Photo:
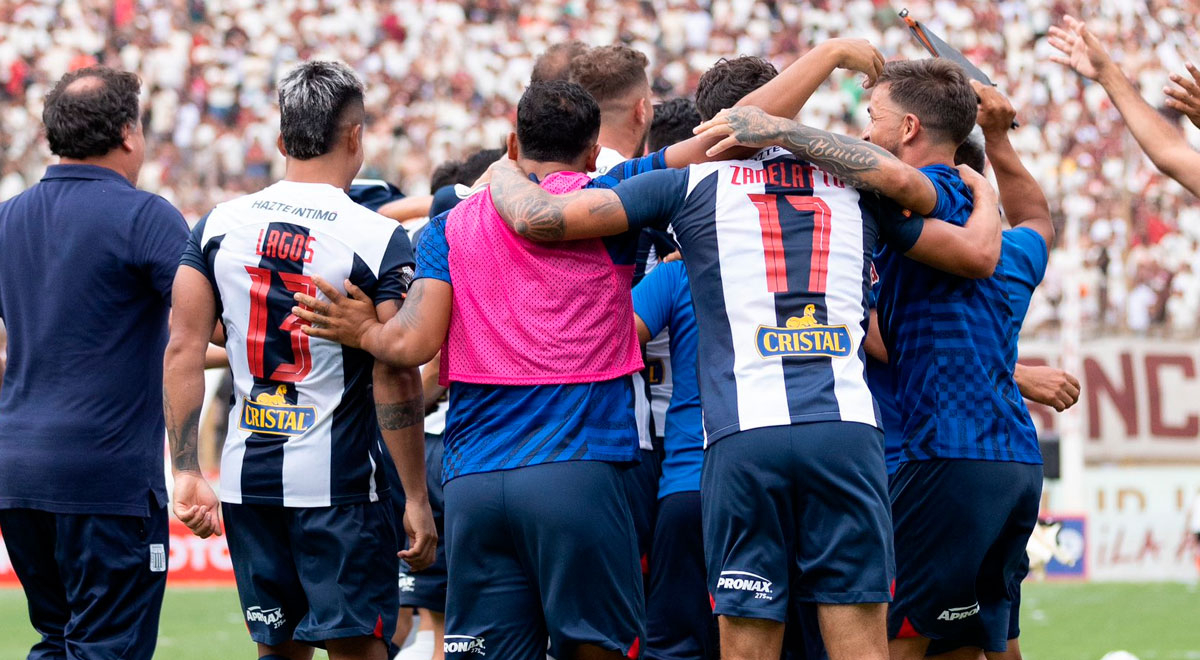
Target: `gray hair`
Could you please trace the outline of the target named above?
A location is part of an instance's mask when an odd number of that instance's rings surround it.
[[[280,113],[280,128],[285,148],[289,156],[301,160],[306,160],[326,154],[331,150],[346,111],[362,103],[364,87],[357,75],[345,64],[328,61],[309,61],[301,64],[281,80],[278,87]]]

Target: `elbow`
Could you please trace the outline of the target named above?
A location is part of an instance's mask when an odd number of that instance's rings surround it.
[[[970,257],[964,265],[963,274],[969,278],[974,279],[983,279],[990,278],[995,272],[999,259],[999,250],[993,252],[988,251],[980,252]]]

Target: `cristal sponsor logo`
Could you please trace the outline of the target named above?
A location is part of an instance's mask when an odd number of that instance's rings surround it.
[[[485,655],[485,638],[462,635],[451,635],[447,634],[444,638],[444,653],[448,654],[455,653]]]
[[[281,628],[285,620],[280,608],[275,608],[264,610],[257,606],[252,606],[246,610],[245,616],[248,623],[257,622],[270,626],[275,629]]]
[[[756,346],[761,357],[768,358],[790,356],[813,357],[848,357],[851,351],[851,340],[847,326],[832,326],[819,324],[815,317],[816,305],[808,304],[802,316],[788,318],[785,327],[769,326],[763,325],[758,327],[756,334]]]
[[[316,420],[316,409],[312,406],[291,405],[286,401],[287,385],[279,385],[274,395],[264,391],[253,399],[245,398],[242,415],[239,420],[239,427],[243,430],[255,432],[260,434],[293,436],[302,434],[312,428]]]
[[[401,592],[410,593],[415,591],[415,577],[405,574],[400,574],[399,579],[399,589]]]
[[[728,589],[753,592],[756,599],[770,599],[773,594],[771,581],[763,577],[752,573],[740,571],[723,571],[719,577],[717,585],[718,589]]]
[[[947,621],[954,621],[964,619],[978,614],[980,610],[980,606],[978,602],[969,606],[954,608],[950,608],[944,611],[938,616],[938,620]]]

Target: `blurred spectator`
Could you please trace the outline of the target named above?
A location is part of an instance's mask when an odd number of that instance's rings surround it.
[[[924,57],[889,5],[878,0],[815,0],[803,4],[742,0],[362,0],[334,4],[326,0],[281,0],[264,4],[241,0],[125,0],[113,4],[88,0],[17,0],[0,3],[0,173],[0,199],[38,179],[50,159],[35,122],[48,84],[67,71],[96,61],[132,68],[143,77],[148,151],[141,184],[170,199],[192,223],[218,202],[254,190],[282,175],[282,159],[275,147],[277,116],[274,83],[295,61],[312,57],[341,59],[355,68],[367,83],[367,159],[361,176],[391,180],[408,194],[426,192],[434,165],[501,143],[512,127],[516,103],[542,52],[576,38],[589,46],[622,42],[647,54],[657,100],[691,95],[699,75],[719,57],[738,54],[764,55],[780,67],[825,38],[843,35],[871,39],[887,56]],[[1162,88],[1200,40],[1200,0],[1116,0],[1099,5],[1078,0],[910,0],[908,9],[991,74],[1016,107],[1021,125],[1012,141],[1049,196],[1056,218],[1080,220],[1084,273],[1058,272],[1040,288],[1027,325],[1029,333],[1056,329],[1065,282],[1080,287],[1087,330],[1129,329],[1130,294],[1142,265],[1159,274],[1159,301],[1146,332],[1195,334],[1200,283],[1191,266],[1200,262],[1200,203],[1155,170],[1137,148],[1102,89],[1045,60],[1051,50],[1043,35],[1067,11],[1086,20],[1154,107],[1164,108]],[[866,96],[850,76],[839,76],[810,100],[801,118],[815,126],[857,134],[864,122]],[[1187,138],[1198,145],[1200,132],[1188,125]]]

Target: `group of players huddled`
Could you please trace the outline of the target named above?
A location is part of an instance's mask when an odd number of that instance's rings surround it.
[[[1025,398],[1063,410],[1078,400],[1078,383],[1062,370],[1017,365],[1017,337],[1055,235],[1046,198],[1008,140],[1015,113],[1005,98],[944,59],[888,61],[865,40],[837,39],[817,45],[781,72],[757,57],[722,58],[700,78],[694,97],[652,105],[645,56],[628,47],[562,44],[539,59],[505,147],[438,170],[431,199],[402,201],[403,214],[429,217],[412,238],[402,224],[353,202],[346,193],[363,163],[364,88],[355,73],[338,62],[306,61],[278,83],[285,180],[212,209],[192,230],[175,277],[162,391],[174,473],[174,512],[196,535],[226,534],[245,619],[261,658],[303,660],[323,646],[332,658],[385,658],[405,636],[416,607],[438,648],[405,649],[399,657],[511,660],[629,658],[1018,659],[1020,585],[1029,568],[1024,546],[1038,518],[1043,462]],[[218,497],[199,471],[196,441],[209,342],[224,344],[235,387]],[[860,73],[871,92],[868,125],[859,139],[811,128],[791,119],[836,68]],[[1073,67],[1091,35],[1074,20],[1053,35]],[[61,94],[99,74],[84,71],[60,83]],[[980,173],[990,162],[997,190]]]

